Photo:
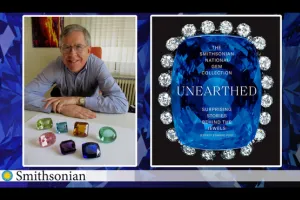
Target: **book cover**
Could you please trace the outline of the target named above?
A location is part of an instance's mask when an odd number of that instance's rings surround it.
[[[191,16],[187,15],[161,16],[153,15],[151,19],[151,136],[151,167],[281,167],[281,139],[281,100],[281,15],[219,15]]]

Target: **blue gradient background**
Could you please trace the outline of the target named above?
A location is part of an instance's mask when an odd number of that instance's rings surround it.
[[[95,169],[120,170],[132,169],[137,170],[151,170],[150,163],[150,120],[150,17],[151,13],[147,14],[129,13],[138,15],[138,103],[137,107],[138,115],[138,168],[22,168],[22,72],[22,14],[34,14],[41,15],[46,13],[22,13],[18,14],[8,13],[0,13],[0,170],[44,170],[48,169],[57,170]],[[299,30],[300,26],[300,13],[284,13],[283,18],[283,78],[283,153],[283,163],[282,170],[293,170],[300,169],[300,165],[295,156],[296,151],[300,148],[300,69],[300,34]],[[178,186],[193,187],[264,187],[265,184],[263,180],[259,182],[232,184],[234,183],[219,183],[215,182],[197,183],[146,183],[142,184],[133,182],[129,183],[86,182],[84,183],[57,183],[51,182],[47,183],[17,182],[1,182],[0,187],[110,187],[165,187],[170,186],[174,187]],[[151,173],[148,172],[143,175],[151,177]],[[64,13],[67,14],[79,14],[83,15],[84,13]],[[102,14],[100,13],[85,13],[87,14]],[[200,168],[195,168],[195,170],[200,170]]]

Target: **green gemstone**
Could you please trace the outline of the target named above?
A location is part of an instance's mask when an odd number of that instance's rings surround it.
[[[99,137],[101,142],[106,143],[110,143],[114,141],[117,137],[116,131],[113,128],[109,127],[102,127],[99,132]]]
[[[53,122],[51,118],[41,118],[43,119],[39,119],[37,122],[36,126],[38,130],[52,129],[51,128],[53,127]]]

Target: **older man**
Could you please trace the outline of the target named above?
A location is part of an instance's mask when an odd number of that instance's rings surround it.
[[[38,111],[47,113],[52,112],[60,113],[67,116],[72,117],[85,119],[97,117],[95,112],[112,113],[126,113],[128,110],[128,100],[123,92],[109,72],[103,61],[91,53],[91,40],[89,32],[83,27],[77,24],[73,24],[65,27],[60,37],[60,45],[61,55],[57,59],[53,61],[25,87],[25,109],[28,110]],[[61,97],[52,97],[45,99],[44,94],[55,84],[59,91]]]

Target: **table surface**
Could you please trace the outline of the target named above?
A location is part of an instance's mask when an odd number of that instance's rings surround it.
[[[137,163],[137,141],[136,118],[136,113],[116,114],[109,114],[97,113],[97,118],[85,120],[75,118],[67,117],[60,114],[50,113],[50,114],[25,110],[24,117],[25,122],[24,126],[23,141],[23,163],[24,167],[135,167]],[[86,142],[97,142],[100,147],[101,154],[100,158],[84,159],[82,155],[81,145]],[[117,138],[114,142],[106,144],[100,142],[98,134],[99,129],[104,126],[109,126],[115,129],[117,133]],[[89,133],[87,137],[83,138],[73,136],[72,133],[75,122],[89,122]],[[56,142],[52,145],[48,147],[39,147],[38,140],[39,136],[46,132],[53,132],[56,136]],[[62,155],[59,148],[60,142],[72,139],[76,145],[76,151],[74,154]],[[36,124],[37,120],[45,117],[52,118],[53,122],[53,128],[46,130],[36,130]],[[68,133],[56,133],[55,129],[56,125],[56,122],[62,122],[64,121],[68,123]]]

